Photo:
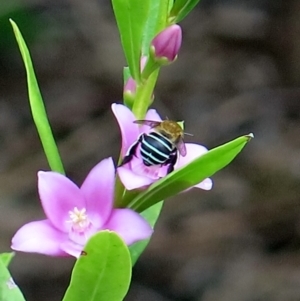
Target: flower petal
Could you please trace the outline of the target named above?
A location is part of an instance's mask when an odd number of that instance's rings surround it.
[[[120,167],[117,170],[121,181],[127,190],[130,190],[144,187],[149,185],[153,183],[154,181],[153,179],[143,176],[141,176],[131,171],[127,166],[128,164],[125,165]]]
[[[79,258],[83,249],[83,246],[75,243],[69,240],[65,241],[61,244],[62,251],[63,250],[68,254],[77,258]]]
[[[162,120],[161,118],[155,109],[151,109],[146,113],[145,120],[157,121],[161,121]],[[153,130],[149,127],[150,126],[144,125],[140,127],[140,133],[148,133]]]
[[[200,188],[204,190],[211,190],[213,185],[213,183],[211,179],[209,178],[207,178],[198,184],[193,187],[198,188]]]
[[[160,116],[155,109],[149,109],[146,114],[145,119],[146,120],[158,121],[162,121],[161,117]]]
[[[114,209],[110,218],[103,229],[106,229],[114,231],[122,238],[127,245],[129,245],[137,241],[149,238],[153,232],[153,230],[150,225],[146,221],[146,220],[137,213],[132,210],[128,209]]]
[[[177,163],[175,167],[176,169],[185,165],[192,161],[198,157],[202,156],[204,154],[208,151],[205,147],[197,144],[190,143],[186,143],[187,154],[185,157],[179,156],[178,162]],[[212,187],[212,181],[210,178],[206,178],[206,179],[194,186],[194,187],[199,188],[206,190],[210,190]]]
[[[73,210],[75,206],[80,210],[86,207],[85,201],[81,193],[79,188],[71,181],[66,177],[58,173],[54,172],[48,172],[38,171],[38,189],[40,197],[41,202],[45,213],[48,218],[55,227],[59,230],[66,232],[68,231],[68,226],[66,222],[69,218],[69,211]]]
[[[67,254],[60,248],[60,244],[67,239],[67,235],[55,229],[48,220],[42,220],[28,223],[19,229],[12,239],[12,244],[11,248],[17,251],[39,253],[54,256],[66,256]]]
[[[125,106],[120,104],[114,104],[116,103],[112,104],[112,110],[118,122],[121,131],[122,139],[122,145],[121,154],[123,158],[131,145],[135,142],[138,137],[139,133],[138,126],[134,123],[133,123],[136,119],[131,111]]]
[[[88,217],[92,220],[94,227],[99,228],[105,223],[110,214],[113,207],[114,186],[115,176],[115,169],[114,164],[112,158],[108,158],[103,160],[94,167],[90,172],[86,178],[80,189],[86,200],[87,212]]]
[[[178,160],[175,166],[176,169],[188,164],[189,163],[198,157],[202,156],[204,154],[208,151],[204,146],[197,144],[190,143],[186,143],[185,146],[186,146],[187,154],[185,157],[179,156]]]
[[[144,164],[142,159],[140,155],[140,148],[138,148],[136,153],[137,153],[126,166],[127,167],[136,174],[146,178],[152,179],[152,182],[159,179],[163,169],[162,169],[161,165],[155,165],[147,166]]]

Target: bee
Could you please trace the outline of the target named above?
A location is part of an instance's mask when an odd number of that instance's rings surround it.
[[[152,130],[147,134],[144,133],[140,135],[136,142],[132,144],[120,165],[121,166],[131,161],[137,150],[137,148],[140,144],[140,155],[145,166],[162,165],[169,165],[168,167],[167,174],[173,171],[178,158],[178,152],[182,157],[186,156],[186,147],[183,140],[184,134],[183,130],[176,121],[168,120],[159,121],[145,120],[137,120],[133,122],[135,123],[149,126]]]

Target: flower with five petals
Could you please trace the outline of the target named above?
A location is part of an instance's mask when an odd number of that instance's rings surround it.
[[[168,166],[164,165],[158,165],[146,166],[143,162],[140,153],[140,147],[138,147],[135,154],[130,162],[118,167],[118,174],[123,184],[127,190],[142,188],[146,187],[163,177],[167,175]],[[140,126],[134,122],[136,119],[132,112],[125,106],[120,104],[112,104],[112,110],[118,122],[121,131],[122,141],[121,156],[124,157],[133,143],[135,143],[139,136],[143,133],[148,134],[152,129],[145,125]],[[187,152],[186,157],[179,156],[178,160],[173,169],[177,169],[187,164],[193,160],[207,152],[207,149],[202,145],[190,143],[185,143]],[[149,109],[144,120],[161,121],[161,119],[156,110]],[[212,187],[212,180],[209,178],[194,186],[206,190],[210,190]]]
[[[19,251],[38,253],[55,256],[61,256],[70,255],[78,257],[87,241],[95,233],[102,230],[108,230],[115,231],[124,241],[128,245],[140,240],[151,237],[152,229],[148,223],[137,213],[132,210],[124,208],[113,208],[115,175],[115,168],[112,159],[108,158],[97,164],[90,172],[80,188],[65,176],[55,172],[38,172],[38,189],[41,202],[47,219],[28,223],[21,227],[14,236],[12,240],[12,249]]]

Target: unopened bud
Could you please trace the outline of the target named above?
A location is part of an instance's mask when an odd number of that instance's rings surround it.
[[[136,92],[136,83],[135,81],[131,76],[127,81],[125,85],[124,86],[124,93],[128,93],[133,94]]]
[[[168,27],[162,31],[152,40],[151,47],[151,51],[154,58],[155,59],[159,59],[157,60],[163,59],[167,60],[168,63],[173,62],[176,58],[180,49],[182,40],[182,31],[180,26],[176,24],[175,24]]]
[[[124,88],[123,92],[126,93],[131,94],[135,94],[136,90],[136,81],[130,76],[125,85],[124,84]],[[140,61],[140,69],[142,72],[144,68],[147,60],[147,57],[145,56],[143,56]]]

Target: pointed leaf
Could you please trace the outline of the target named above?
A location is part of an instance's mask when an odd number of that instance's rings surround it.
[[[64,169],[60,157],[52,132],[47,116],[45,108],[35,74],[29,51],[24,40],[22,35],[18,27],[14,21],[10,20],[22,57],[25,66],[27,77],[27,81],[29,98],[32,115],[41,141],[49,164],[52,170],[64,174]]]
[[[148,17],[145,25],[143,33],[142,48],[142,54],[144,55],[148,55],[149,51],[150,44],[152,40],[156,35],[159,32],[165,28],[167,20],[169,6],[168,8],[168,1],[155,0],[151,0],[150,2],[149,11]]]
[[[140,64],[142,41],[144,27],[149,13],[149,6],[150,0],[112,0],[112,4],[120,35],[123,49],[130,71],[132,77],[139,82],[140,78]]]
[[[128,207],[140,212],[148,208],[161,200],[179,193],[199,183],[208,177],[212,176],[214,173],[223,168],[231,162],[243,148],[246,144],[253,136],[252,134],[240,137],[234,140],[209,151],[202,156],[196,159],[189,164],[179,169],[174,171],[165,177],[151,185],[149,188],[141,193],[131,201]]]
[[[5,263],[1,260],[0,261],[0,300],[7,301],[5,300],[14,301],[25,301],[23,294],[15,283],[10,274],[7,268]]]
[[[149,222],[149,224],[153,227],[154,227],[159,216],[163,205],[163,201],[162,201],[158,203],[149,208],[140,214]],[[150,240],[151,239],[147,239],[136,243],[130,246],[129,248],[131,256],[132,264],[133,265],[134,265],[139,257],[147,246]]]
[[[130,284],[131,276],[131,263],[129,251],[127,247],[122,240],[116,233],[108,231],[102,231],[91,237],[84,249],[80,257],[75,264],[72,274],[70,284],[62,301],[122,301],[127,292]]]

